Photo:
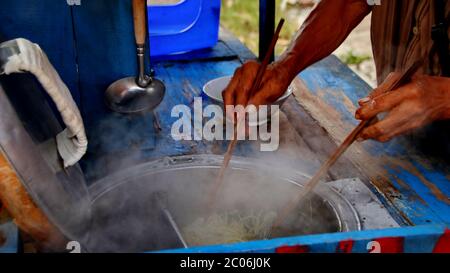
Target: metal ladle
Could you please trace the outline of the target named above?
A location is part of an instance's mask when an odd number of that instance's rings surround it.
[[[145,47],[147,35],[147,31],[146,0],[132,0],[135,38],[137,47],[138,66],[139,72],[138,77],[128,77],[117,81],[111,84],[106,91],[105,96],[106,105],[113,111],[125,114],[133,114],[147,111],[151,111],[161,103],[165,94],[165,85],[159,80],[145,74]]]

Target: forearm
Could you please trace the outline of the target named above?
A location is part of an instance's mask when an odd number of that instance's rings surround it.
[[[296,35],[288,49],[283,53],[275,64],[287,74],[291,80],[304,69],[331,54],[346,38],[349,34],[362,20],[366,15],[370,13],[371,9],[366,0],[322,0],[311,13]]]

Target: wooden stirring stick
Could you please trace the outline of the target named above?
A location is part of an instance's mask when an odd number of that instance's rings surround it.
[[[271,231],[280,225],[281,225],[283,221],[292,210],[298,206],[299,202],[313,190],[317,185],[322,177],[327,173],[330,168],[351,145],[358,137],[365,127],[375,121],[376,117],[368,120],[362,121],[360,123],[347,137],[344,141],[331,156],[322,166],[313,178],[306,184],[304,188],[301,192],[296,198],[292,200],[283,208],[281,212],[272,226]],[[422,66],[423,62],[420,60],[411,65],[407,70],[405,70],[399,79],[391,84],[392,85],[385,89],[385,93],[389,92],[396,89],[409,82],[416,71]]]
[[[237,143],[237,132],[239,128],[239,124],[241,123],[241,119],[245,119],[245,114],[244,117],[240,117],[240,121],[237,121],[237,127],[235,124],[234,136],[227,149],[221,168],[217,177],[215,181],[213,189],[209,196],[208,209],[210,210],[213,206],[217,196],[218,192],[222,185],[225,172],[228,167],[230,161],[235,147]],[[282,28],[285,21],[284,19],[281,19],[278,25],[271,42],[269,49],[266,53],[265,57],[259,68],[251,89],[250,88],[249,97],[250,99],[260,88],[261,83],[266,70],[269,64],[271,56],[272,56]]]

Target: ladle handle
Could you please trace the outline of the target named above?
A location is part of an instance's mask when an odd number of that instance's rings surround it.
[[[146,41],[147,33],[147,21],[146,23],[147,18],[146,13],[147,11],[146,0],[132,0],[133,15],[134,23],[134,28],[136,44],[141,46],[145,45]]]

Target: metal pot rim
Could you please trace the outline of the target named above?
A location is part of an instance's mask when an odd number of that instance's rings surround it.
[[[178,170],[194,168],[220,168],[223,160],[223,156],[213,155],[187,155],[183,156],[166,157],[156,160],[144,163],[121,171],[110,175],[99,180],[89,187],[89,192],[91,196],[91,206],[100,198],[105,194],[119,186],[132,180],[137,178],[165,172],[172,170]],[[314,192],[328,202],[330,206],[334,209],[341,227],[340,232],[361,230],[361,223],[357,212],[350,202],[334,189],[323,183],[316,188]],[[249,158],[234,156],[230,163],[230,167],[237,170],[256,170],[266,172],[270,169],[266,164],[256,159],[249,160]],[[285,176],[280,178],[287,182],[298,185],[300,187],[309,180],[310,176],[300,172],[287,169],[282,172]],[[129,173],[138,174],[130,177]]]

